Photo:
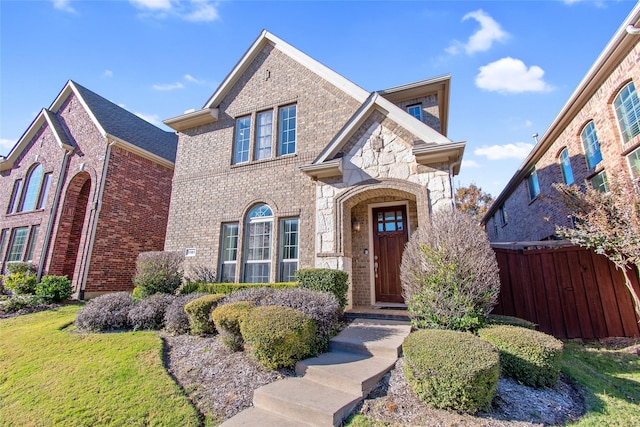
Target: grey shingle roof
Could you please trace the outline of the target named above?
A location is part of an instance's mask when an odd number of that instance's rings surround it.
[[[165,131],[149,123],[130,112],[75,82],[71,81],[86,104],[105,131],[115,137],[172,162],[175,162],[178,138],[175,133]]]

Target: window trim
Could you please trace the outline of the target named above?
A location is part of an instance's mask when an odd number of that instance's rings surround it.
[[[295,263],[295,267],[294,272],[299,269],[300,243],[300,222],[299,217],[288,217],[279,219],[279,247],[277,263],[278,263],[278,279],[280,282],[295,281],[290,278],[284,279],[284,264],[291,264]],[[295,221],[296,225],[295,236],[295,250],[296,258],[285,258],[286,236],[287,231],[285,224],[289,221]]]
[[[540,185],[539,180],[537,173],[537,169],[534,167],[527,177],[527,184],[529,195],[530,201],[535,201],[541,193]]]
[[[35,163],[31,167],[26,175],[17,212],[26,212],[35,210],[36,208],[41,188],[44,175],[42,163]],[[27,201],[27,196],[29,196],[30,206],[26,206]],[[37,181],[33,181],[34,177],[38,171]]]
[[[421,103],[410,104],[412,105],[407,105],[406,109],[407,113],[411,115],[413,117],[421,121],[423,121],[423,114],[422,103],[420,102]],[[417,116],[410,111],[416,107],[418,107],[417,111],[419,112]]]
[[[585,155],[586,164],[588,169],[592,170],[596,168],[603,160],[601,148],[601,144],[598,137],[597,132],[594,121],[590,119],[582,128],[580,135],[581,140]],[[597,150],[598,156],[595,156],[595,151],[591,157],[589,154],[589,148],[596,144],[587,144],[587,138],[585,138],[585,132],[587,132],[588,128],[592,128],[592,132],[589,133],[589,136],[593,136],[595,138],[594,140],[597,145]],[[599,160],[593,164],[591,164],[591,159],[596,159],[599,155]]]
[[[32,225],[29,234],[29,238],[28,238],[25,250],[24,259],[25,262],[32,262],[37,242],[38,235],[40,226],[38,225]]]
[[[575,178],[573,174],[571,162],[571,158],[567,147],[563,148],[558,157],[559,162],[564,183],[567,185],[571,185],[575,182]],[[571,180],[568,179],[567,170],[568,170]]]
[[[588,178],[589,185],[593,188],[597,190],[599,190],[605,193],[609,193],[609,186],[606,171],[602,170],[595,174],[594,174]],[[602,184],[601,184],[596,188],[593,184],[593,180],[597,177],[602,177]]]
[[[254,143],[253,156],[252,160],[257,161],[271,159],[273,156],[273,110],[272,109],[268,110],[264,110],[256,113],[255,126],[255,139]],[[264,157],[259,157],[258,152],[262,150],[266,150],[266,148],[261,148],[260,143],[261,139],[263,139],[268,136],[269,141],[268,150],[268,155]],[[261,126],[260,122],[260,118],[268,114],[270,117],[270,121],[268,126]],[[268,129],[269,133],[268,135],[262,135],[261,132],[262,129]]]
[[[611,103],[623,146],[627,144],[632,140],[640,135],[640,98],[632,79],[618,90]],[[625,102],[619,102],[622,93],[629,87],[633,87],[633,91],[629,91],[629,98],[628,102],[632,102],[632,109],[630,111],[625,108],[623,118],[619,113],[619,107],[624,107]],[[636,119],[632,124],[629,119],[630,112],[632,112]],[[623,122],[627,124],[629,128],[623,128]]]
[[[235,119],[233,145],[232,164],[242,164],[250,162],[251,152],[251,137],[252,115],[244,115]],[[247,131],[248,135],[242,139],[243,143],[246,143],[246,150],[238,150],[240,141],[239,137],[242,131]],[[240,122],[248,119],[248,126],[244,128],[239,127]],[[243,160],[245,152],[246,154],[246,160]]]
[[[298,117],[297,104],[292,104],[284,105],[278,107],[278,116],[277,157],[279,157],[296,154],[297,150],[298,125]],[[295,114],[293,118],[293,122],[294,126],[293,129],[289,129],[284,130],[284,125],[283,110],[293,108]],[[286,140],[286,146],[293,145],[293,151],[288,151],[284,154],[283,146],[285,143],[284,138],[284,132],[293,132],[294,135],[293,142]],[[287,123],[291,122],[291,117],[287,117]]]
[[[626,155],[625,158],[626,159],[631,177],[636,181],[640,180],[640,147],[637,147]],[[637,164],[637,174],[633,174],[635,169],[631,158],[635,153],[636,160],[635,164]]]
[[[20,262],[23,260],[25,248],[27,246],[27,242],[29,230],[28,226],[23,227],[17,227],[12,229],[6,256],[7,263]],[[10,259],[12,253],[14,253],[14,246],[16,243],[17,233],[23,231],[25,232],[24,237],[20,251],[17,255],[18,255],[18,259]]]
[[[37,210],[44,209],[50,189],[52,177],[52,172],[42,174],[41,186],[36,201],[36,205],[35,209]]]
[[[234,265],[232,283],[236,281],[238,260],[239,238],[240,228],[238,222],[229,222],[221,224],[220,240],[219,269],[219,280],[222,282],[229,282],[224,276],[224,267],[227,265]],[[226,246],[227,237],[235,238],[235,247],[233,248]],[[232,250],[234,259],[226,261],[225,258],[225,250]],[[226,234],[226,230],[232,228],[235,227],[235,236],[232,234]]]
[[[7,210],[7,214],[16,213],[19,202],[20,196],[22,192],[22,185],[23,179],[19,178],[14,181],[14,183],[9,203]]]
[[[262,283],[263,281],[256,282],[251,280],[247,277],[248,271],[248,266],[252,264],[266,264],[268,269],[267,283],[272,282],[273,251],[275,218],[272,209],[266,203],[260,203],[253,206],[247,213],[245,221],[245,228],[246,232],[244,237],[243,260],[243,269],[242,274],[243,282],[248,283]],[[259,247],[255,246],[250,248],[250,240],[252,236],[251,231],[251,224],[269,223],[268,245]],[[249,251],[253,249],[259,249],[268,250],[268,254],[261,259],[249,259]]]

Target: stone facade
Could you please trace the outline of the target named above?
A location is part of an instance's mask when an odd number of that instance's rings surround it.
[[[99,97],[73,82],[69,81],[50,109],[44,109],[11,152],[0,164],[0,234],[0,262],[3,272],[7,263],[13,261],[29,261],[36,267],[39,275],[66,275],[71,278],[76,294],[86,297],[114,291],[129,291],[133,289],[132,278],[138,253],[143,251],[162,250],[171,189],[172,162],[168,160],[159,161],[135,148],[135,141],[123,141],[116,135],[109,135],[93,117],[100,117],[99,105],[109,105],[102,97],[96,105],[81,97]],[[34,208],[10,209],[15,182],[21,179],[23,185],[38,164],[50,183],[45,191],[44,179],[36,188],[42,202]],[[109,114],[123,115],[114,119],[135,125],[139,119],[111,103]],[[21,248],[14,244],[16,229],[28,229],[26,244]],[[175,141],[175,137],[154,127],[159,133],[158,144]],[[19,203],[25,196],[24,189],[13,196]],[[152,126],[144,122],[141,127]]]
[[[223,259],[221,235],[224,225],[237,226],[237,239],[234,281],[239,282],[253,280],[254,276],[246,274],[249,264],[249,221],[247,216],[253,207],[262,204],[270,206],[272,213],[268,261],[268,281],[280,281],[283,244],[282,219],[297,218],[299,222],[297,268],[321,267],[346,270],[351,276],[350,304],[365,305],[373,304],[370,268],[371,243],[369,214],[372,206],[396,203],[408,207],[410,229],[414,230],[434,210],[452,207],[449,162],[440,160],[427,165],[417,163],[413,150],[417,141],[437,146],[432,140],[451,142],[436,131],[440,129],[439,101],[426,83],[419,97],[412,96],[384,109],[373,102],[374,97],[265,31],[258,39],[212,97],[203,110],[164,121],[177,130],[179,138],[165,250],[188,252],[187,266],[197,265],[221,272]],[[273,147],[277,146],[280,106],[296,106],[296,132],[295,153],[280,155],[274,152],[268,159],[254,160],[258,112],[273,111]],[[251,117],[249,160],[234,164],[233,159],[237,118]],[[412,105],[423,102],[424,123],[420,123],[399,107],[402,102]],[[342,164],[340,168],[327,173],[308,172],[309,167],[325,168],[321,159],[327,156],[330,164]],[[352,215],[360,219],[362,227],[360,233],[352,230]],[[193,117],[203,117],[202,122],[192,125]]]
[[[610,48],[613,52],[605,64],[596,63],[550,128],[536,146],[529,160],[520,168],[524,173],[515,176],[496,201],[483,221],[491,241],[532,241],[555,238],[555,226],[571,226],[567,212],[553,201],[554,190],[553,183],[563,183],[563,175],[559,157],[564,149],[568,151],[575,184],[580,185],[590,185],[590,181],[603,171],[608,178],[637,179],[632,173],[629,160],[630,153],[637,152],[640,146],[640,134],[624,142],[613,105],[614,99],[621,89],[631,82],[635,85],[636,92],[640,94],[640,36],[626,34],[623,27],[614,38],[618,42]],[[594,123],[603,160],[590,169],[587,162],[585,147],[581,135],[587,124]],[[541,192],[533,201],[530,197],[527,175],[535,168]],[[502,210],[506,212],[506,224],[502,217]]]

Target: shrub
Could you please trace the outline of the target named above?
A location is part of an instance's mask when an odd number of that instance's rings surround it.
[[[250,301],[240,301],[228,304],[220,305],[212,311],[212,318],[216,329],[220,335],[222,343],[228,348],[234,351],[242,350],[244,341],[241,334],[240,325],[247,315],[255,306]]]
[[[71,282],[67,276],[60,276],[46,275],[41,278],[41,282],[36,285],[36,295],[40,297],[47,302],[60,302],[69,299],[73,292]]]
[[[214,283],[192,282],[187,282],[179,291],[180,294],[186,294],[194,292],[230,294],[239,290],[243,289],[262,288],[266,287],[274,289],[286,289],[297,286],[297,282],[260,283]]]
[[[184,308],[189,320],[190,330],[192,334],[197,335],[211,334],[215,332],[215,327],[211,318],[211,312],[225,296],[224,294],[209,294],[196,299],[186,304]]]
[[[326,269],[302,269],[295,272],[296,279],[299,283],[299,287],[320,291],[332,293],[337,299],[342,310],[347,306],[348,279],[348,275],[345,271]]]
[[[158,330],[164,327],[165,312],[168,306],[177,298],[171,295],[160,294],[156,294],[141,300],[132,307],[128,314],[129,322],[134,330],[140,330],[149,329]]]
[[[498,315],[490,314],[487,320],[487,324],[496,325],[508,325],[521,327],[529,329],[535,330],[537,325],[534,323],[527,320],[511,316],[502,315]]]
[[[318,336],[317,343],[317,351],[325,351],[328,345],[329,339],[338,327],[341,312],[341,308],[335,296],[329,293],[300,288],[292,288],[276,291],[269,299],[269,305],[277,305],[292,308],[300,311],[313,319],[316,323]]]
[[[128,318],[128,313],[133,306],[134,302],[130,294],[125,292],[116,292],[102,295],[91,300],[77,313],[75,324],[79,329],[91,331],[99,331],[125,329],[129,328],[130,324]]]
[[[139,296],[144,297],[158,293],[173,294],[182,285],[184,254],[177,252],[160,252],[143,252],[139,254],[136,263],[136,272],[134,278],[134,282],[135,286],[140,288]]]
[[[165,314],[164,323],[166,331],[174,335],[188,333],[190,329],[189,319],[184,309],[186,304],[204,295],[201,293],[195,293],[187,295],[175,297],[166,309]]]
[[[271,300],[276,290],[272,288],[264,287],[257,287],[253,288],[244,288],[236,291],[226,296],[223,303],[226,304],[241,301],[249,301],[253,303],[257,306],[268,305],[272,305]]]
[[[431,329],[412,332],[403,343],[405,377],[415,393],[426,403],[437,408],[458,410],[472,412],[489,409],[497,386],[500,373],[500,360],[498,352],[491,344],[469,333],[455,331]]]
[[[15,295],[11,297],[1,300],[0,301],[0,313],[5,314],[14,313],[20,310],[28,308],[33,308],[38,306],[43,302],[39,297],[32,295]]]
[[[403,255],[400,275],[405,299],[414,326],[418,328],[435,328],[468,331],[475,331],[484,324],[486,317],[496,303],[500,285],[495,255],[489,244],[486,234],[469,215],[447,212],[438,212],[432,216],[431,223],[421,225],[406,245]]]
[[[217,282],[217,277],[216,270],[203,265],[198,264],[190,266],[188,272],[185,276],[186,280],[191,283],[213,283]]]
[[[549,335],[536,331],[508,325],[498,325],[481,328],[478,332],[481,337],[496,346],[500,352],[500,358],[503,375],[510,377],[526,385],[536,387],[550,387],[555,385],[558,379],[563,346],[562,342]]]
[[[6,275],[10,275],[16,273],[28,273],[35,274],[36,270],[35,266],[29,262],[11,262],[6,264],[5,271]]]
[[[36,291],[37,281],[36,275],[32,272],[20,271],[4,276],[4,282],[6,287],[16,295],[34,295]]]
[[[299,311],[287,307],[273,306],[264,306],[255,308],[248,313],[245,319],[240,325],[241,333],[252,356],[264,366],[273,369],[280,367],[293,367],[297,361],[315,354],[316,336],[316,327],[313,319]]]

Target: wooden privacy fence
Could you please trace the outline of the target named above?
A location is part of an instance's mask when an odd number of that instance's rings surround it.
[[[549,249],[529,249],[523,244],[520,249],[507,249],[494,246],[500,271],[501,289],[498,305],[494,308],[493,313],[519,317],[537,323],[540,331],[551,334],[558,338],[583,338],[587,339],[625,336],[629,337],[640,336],[640,330],[629,291],[625,285],[623,273],[603,256],[582,248],[572,246]],[[634,274],[634,286],[640,291],[638,276]]]

